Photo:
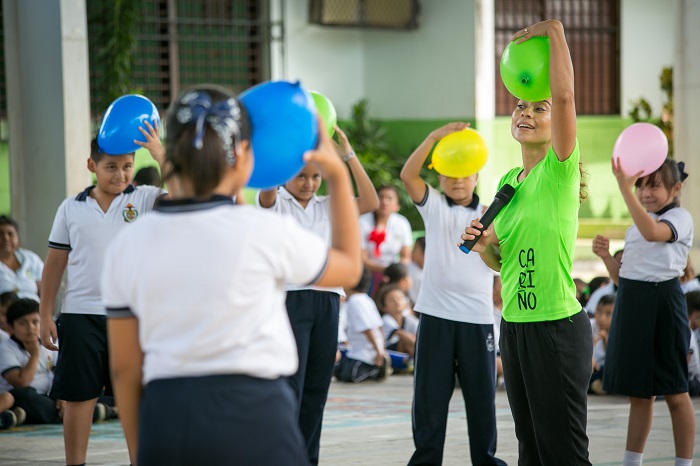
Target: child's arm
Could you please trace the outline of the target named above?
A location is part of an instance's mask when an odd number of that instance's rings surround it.
[[[277,188],[269,190],[261,190],[258,195],[259,205],[263,208],[270,208],[275,205],[277,194]]]
[[[378,342],[371,328],[362,332],[368,339],[374,348],[376,352],[375,361],[375,366],[383,366],[385,356],[384,341]]]
[[[469,123],[454,122],[446,125],[431,132],[406,161],[401,171],[400,176],[408,194],[415,203],[419,203],[424,199],[427,187],[420,175],[421,170],[434,144],[445,136],[454,132],[463,130],[469,126]]]
[[[356,200],[359,214],[362,214],[375,211],[379,206],[379,201],[377,193],[370,179],[358,158],[357,158],[353,149],[345,133],[336,125],[335,130],[342,145],[335,144],[338,153],[347,163],[357,188],[358,196]]]
[[[165,161],[165,150],[161,142],[158,125],[154,120],[153,125],[149,121],[144,121],[144,124],[147,128],[147,130],[142,127],[137,128],[145,136],[146,142],[135,140],[133,142],[138,145],[147,149],[153,158],[158,164],[160,172],[163,173],[163,168]]]
[[[58,338],[56,326],[53,317],[53,312],[55,307],[55,303],[59,287],[68,262],[69,251],[61,249],[49,248],[47,254],[44,269],[42,276],[42,295],[40,303],[40,312],[41,322],[40,327],[41,343],[48,349],[54,351],[59,350],[55,345]]]
[[[321,277],[316,284],[320,286],[329,287],[339,286],[352,287],[359,281],[362,271],[360,232],[357,207],[352,195],[352,186],[347,168],[337,154],[321,120],[319,120],[320,143],[317,149],[306,153],[304,159],[306,163],[317,163],[328,186],[331,230],[331,247],[329,251],[327,266]]]
[[[116,403],[119,408],[119,416],[127,443],[131,464],[136,464],[138,449],[138,422],[139,404],[143,393],[142,378],[143,352],[140,346],[138,335],[138,321],[134,316],[125,318],[110,318],[107,322],[107,329],[110,346],[110,368]]]
[[[637,198],[634,192],[634,187],[637,180],[643,173],[643,170],[632,176],[628,176],[622,169],[619,162],[619,157],[616,161],[613,157],[612,164],[612,170],[617,180],[621,192],[633,220],[638,229],[645,240],[651,242],[666,242],[673,239],[673,232],[670,226],[663,222],[658,222],[651,217]]]
[[[619,275],[620,263],[609,253],[609,239],[601,235],[597,235],[594,239],[592,245],[593,252],[602,259],[605,266],[613,283],[617,285],[619,280]]]
[[[24,367],[6,372],[2,376],[15,388],[24,388],[30,386],[35,376],[37,371],[40,352],[38,339],[28,342],[23,342],[24,347],[30,355],[30,359]]]

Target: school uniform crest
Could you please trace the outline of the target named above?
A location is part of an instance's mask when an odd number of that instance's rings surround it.
[[[139,214],[138,212],[131,203],[128,203],[123,213],[123,217],[125,222],[130,223],[134,221],[138,216]]]

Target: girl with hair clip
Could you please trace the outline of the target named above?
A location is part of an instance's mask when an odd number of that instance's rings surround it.
[[[690,213],[679,205],[682,183],[687,176],[681,163],[666,159],[660,168],[652,174],[642,177],[642,171],[630,176],[621,169],[619,160],[613,159],[612,169],[634,224],[628,228],[625,238],[625,248],[619,268],[619,286],[608,341],[603,387],[605,391],[630,397],[630,406],[624,466],[641,465],[644,448],[652,423],[655,396],[663,396],[669,409],[672,421],[676,457],[674,466],[688,466],[692,464],[695,433],[694,409],[688,393],[688,370],[689,328],[686,302],[679,279],[683,274],[693,237],[693,223]]]
[[[537,102],[518,100],[512,115],[511,134],[521,147],[522,166],[513,168],[500,179],[499,190],[505,183],[514,186],[515,195],[494,220],[493,227],[482,232],[483,224],[474,219],[461,238],[470,241],[481,234],[481,239],[473,248],[487,265],[501,274],[503,306],[499,345],[509,403],[512,411],[519,445],[519,465],[569,466],[590,465],[587,433],[587,390],[592,368],[592,338],[589,318],[576,297],[576,286],[571,275],[578,224],[578,214],[581,201],[585,196],[576,126],[574,71],[563,25],[557,20],[547,20],[524,28],[514,34],[512,40],[522,43],[534,37],[547,37],[549,45],[549,77],[551,97]]]
[[[298,363],[294,337],[286,314],[284,284],[331,286],[351,286],[360,278],[361,266],[359,227],[347,168],[337,155],[320,120],[318,149],[304,153],[304,160],[319,165],[331,194],[331,246],[322,238],[302,228],[293,218],[234,203],[231,197],[245,186],[252,173],[254,159],[246,110],[228,89],[207,85],[185,91],[168,109],[165,172],[172,199],[161,203],[131,231],[117,237],[108,250],[102,277],[103,296],[107,308],[113,382],[132,464],[145,465],[235,464],[242,465],[279,464],[304,465],[309,463],[297,421],[295,397],[285,378],[295,373]]]

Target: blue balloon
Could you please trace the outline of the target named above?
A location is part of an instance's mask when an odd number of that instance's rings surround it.
[[[102,120],[98,134],[97,141],[100,148],[104,153],[111,155],[119,155],[132,153],[141,147],[132,141],[136,140],[146,142],[145,136],[138,130],[139,126],[148,129],[143,122],[147,121],[152,124],[160,125],[160,118],[157,108],[148,98],[137,94],[129,94],[120,97],[110,104]]]
[[[269,189],[282,185],[298,173],[304,167],[303,154],[307,151],[315,148],[318,140],[318,124],[316,118],[317,110],[312,96],[297,83],[282,81],[261,83],[249,89],[240,95],[240,100],[247,111],[251,122],[252,132],[251,142],[254,156],[254,168],[247,187]]]

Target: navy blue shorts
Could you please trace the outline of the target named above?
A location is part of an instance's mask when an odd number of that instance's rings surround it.
[[[686,301],[677,279],[656,283],[631,280],[621,277],[617,294],[608,341],[603,382],[604,390],[610,393],[639,398],[650,398],[657,395],[670,395],[688,392],[688,356],[690,336]]]
[[[234,464],[242,466],[275,465],[308,465],[308,458],[296,416],[295,397],[286,379],[267,380],[243,375],[214,375],[210,376],[155,380],[147,385],[140,405],[138,462],[139,466],[217,465]]]
[[[76,402],[87,401],[98,397],[103,394],[112,396],[112,389],[109,368],[109,357],[106,328],[106,317],[102,315],[74,314],[61,314],[58,324],[59,352],[54,379],[50,395],[54,399]]]

